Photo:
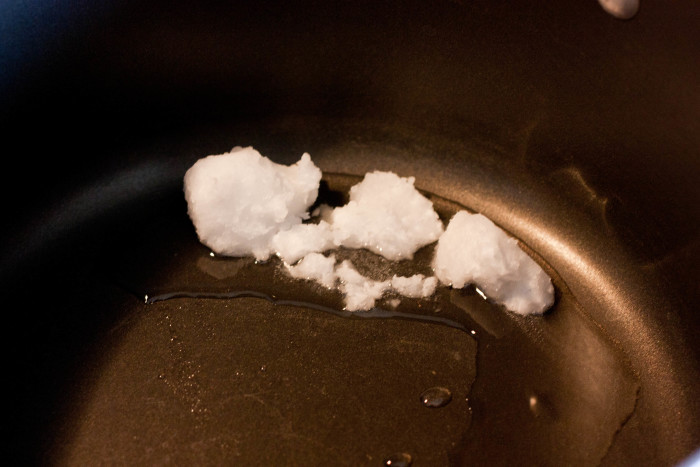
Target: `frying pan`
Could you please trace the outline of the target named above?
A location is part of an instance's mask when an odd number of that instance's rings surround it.
[[[2,273],[6,319],[7,446],[18,462],[47,464],[103,464],[382,465],[407,453],[415,465],[676,465],[700,446],[699,334],[700,178],[700,8],[695,1],[645,2],[631,20],[616,19],[595,2],[406,1],[398,2],[121,2],[8,3],[2,6],[1,92],[4,153]],[[546,317],[521,321],[500,310],[482,310],[471,292],[442,291],[451,308],[418,320],[409,313],[354,320],[336,306],[319,306],[310,289],[286,281],[271,265],[251,265],[241,260],[208,260],[187,220],[181,176],[198,157],[225,152],[237,145],[251,145],[277,162],[290,163],[307,151],[324,173],[326,195],[339,196],[366,171],[387,170],[416,178],[416,186],[430,195],[445,216],[459,207],[482,212],[513,235],[554,276],[558,303]],[[217,291],[146,304],[143,295],[152,290],[182,292],[205,271],[211,280],[233,284],[256,266],[244,298],[214,298]],[[453,400],[442,408],[423,408],[418,395],[430,386],[448,386]]]

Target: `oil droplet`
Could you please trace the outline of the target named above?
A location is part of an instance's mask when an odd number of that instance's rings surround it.
[[[602,8],[611,15],[620,19],[629,19],[635,16],[639,9],[640,0],[598,0]]]
[[[556,419],[558,415],[555,407],[549,397],[545,395],[537,395],[535,394],[529,397],[529,406],[530,410],[535,417],[546,417],[552,420]]]
[[[421,401],[424,406],[431,408],[436,408],[443,407],[449,403],[452,399],[452,395],[450,390],[446,388],[442,387],[433,387],[424,391],[420,396]]]
[[[411,466],[412,462],[412,457],[407,453],[397,453],[387,457],[384,461],[384,465],[394,467],[407,467]]]

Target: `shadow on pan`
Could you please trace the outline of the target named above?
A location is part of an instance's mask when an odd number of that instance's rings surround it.
[[[698,370],[699,144],[698,7],[689,1],[671,6],[645,2],[635,18],[623,22],[605,13],[595,2],[544,6],[518,2],[340,2],[160,4],[112,2],[3,7],[2,130],[6,141],[2,273],[8,320],[6,348],[10,438],[19,461],[64,464],[106,463],[381,464],[408,454],[415,465],[549,464],[596,465],[675,465],[700,445]],[[181,299],[146,305],[141,294],[150,287],[232,287],[249,265],[239,261],[209,264],[188,223],[181,188],[183,172],[199,157],[224,152],[236,145],[252,145],[278,162],[291,163],[307,150],[319,166],[340,194],[350,185],[340,182],[376,169],[416,176],[416,186],[435,196],[445,216],[461,207],[484,213],[519,239],[552,273],[558,286],[558,304],[545,320],[518,320],[493,309],[482,313],[474,294],[445,291],[423,311],[417,303],[404,303],[406,313],[439,315],[439,325],[419,319],[348,319],[318,310],[317,291],[291,284],[273,270],[250,273],[266,299]],[[453,400],[443,408],[422,407],[419,394],[431,387],[449,387]]]

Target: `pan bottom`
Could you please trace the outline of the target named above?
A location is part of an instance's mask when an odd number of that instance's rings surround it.
[[[404,454],[418,465],[509,463],[598,465],[635,407],[639,383],[624,353],[583,310],[554,269],[537,258],[555,280],[557,305],[542,317],[514,315],[484,299],[473,287],[458,291],[443,287],[430,299],[385,298],[372,312],[344,312],[340,295],[309,282],[290,279],[276,258],[260,265],[250,258],[214,258],[198,241],[181,200],[172,199],[172,208],[152,218],[103,257],[104,275],[134,294],[126,313],[102,345],[109,357],[89,380],[78,410],[72,437],[63,443],[67,464],[78,464],[97,458],[126,463],[197,462],[286,463],[312,465],[332,463],[342,465],[377,464]],[[430,273],[433,245],[420,249],[413,261],[391,262],[364,250],[338,250],[338,257],[351,259],[360,271],[379,280],[394,274]],[[359,177],[326,173],[320,202],[342,200]],[[464,206],[429,193],[443,222]],[[451,397],[432,408],[420,396],[428,389]]]

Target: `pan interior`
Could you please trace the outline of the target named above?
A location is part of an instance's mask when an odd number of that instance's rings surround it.
[[[537,464],[599,464],[607,455],[636,408],[640,380],[624,348],[597,323],[592,312],[582,305],[557,269],[524,242],[523,246],[553,277],[558,296],[554,308],[542,317],[518,317],[483,299],[473,287],[462,290],[443,288],[429,300],[402,299],[398,305],[389,297],[370,313],[344,313],[340,296],[308,282],[289,279],[277,259],[258,265],[250,258],[217,258],[198,242],[186,212],[179,179],[167,190],[158,198],[134,199],[126,218],[111,214],[120,227],[102,240],[88,261],[82,258],[90,299],[71,311],[78,317],[113,304],[72,384],[73,395],[64,400],[59,436],[50,443],[52,455],[72,465],[97,458],[129,463],[222,461],[363,464],[374,464],[405,454],[420,465],[507,462],[515,457]],[[403,175],[433,151],[411,140],[378,140],[365,128],[363,145],[336,138],[359,127],[347,123],[332,139],[309,138],[321,166],[389,167]],[[341,250],[336,254],[351,259],[362,272],[379,279],[391,274],[430,273],[432,245],[419,250],[413,262],[391,263],[365,250]],[[278,148],[271,151],[279,161],[294,160],[300,121],[251,126],[226,126],[216,143],[232,133],[254,145],[275,131]],[[430,182],[440,178],[444,166],[426,161],[426,170],[416,172],[416,185],[427,193],[445,222],[459,209],[478,210],[442,195],[464,192],[459,183],[431,189]],[[361,174],[325,171],[320,202],[341,202]],[[478,145],[458,148],[451,171],[487,174],[480,164],[494,155]],[[435,387],[449,391],[449,403],[438,408],[426,407],[420,394]],[[502,180],[481,180],[474,190],[501,189]],[[394,164],[404,153],[409,164]],[[188,154],[184,166],[194,161]]]

